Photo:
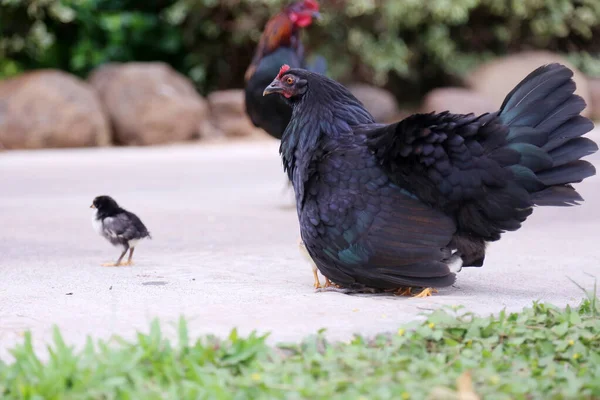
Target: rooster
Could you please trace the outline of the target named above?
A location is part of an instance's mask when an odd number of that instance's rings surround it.
[[[518,230],[536,206],[572,206],[583,200],[571,185],[595,174],[594,165],[580,159],[597,151],[597,144],[582,135],[593,129],[593,122],[579,114],[587,105],[575,92],[573,72],[559,63],[540,67],[527,76],[509,93],[498,111],[477,116],[442,113],[416,114],[391,125],[378,124],[360,102],[342,85],[324,76],[284,65],[277,76],[264,91],[264,95],[277,94],[291,105],[293,113],[279,146],[284,168],[293,184],[302,239],[308,253],[320,271],[341,288],[331,288],[345,293],[372,290],[411,294],[412,289],[421,288],[419,297],[430,295],[437,287],[452,286],[461,267],[480,267],[484,263],[486,244],[500,239],[502,232]]]
[[[300,37],[300,30],[311,25],[314,18],[319,18],[319,4],[314,0],[300,0],[289,5],[269,20],[262,34],[253,58],[245,74],[245,100],[246,112],[255,126],[261,128],[275,138],[280,139],[291,117],[291,108],[283,101],[275,96],[268,98],[262,96],[264,88],[270,83],[282,64],[286,64],[296,67],[300,67],[324,74],[326,69],[326,63],[322,57],[316,57],[314,63],[310,65],[304,60],[304,50]]]

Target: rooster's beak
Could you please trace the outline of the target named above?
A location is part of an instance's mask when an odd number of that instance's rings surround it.
[[[270,85],[265,88],[263,92],[263,96],[264,96],[275,93],[280,93],[283,91],[283,87],[281,85],[280,81],[276,78]]]

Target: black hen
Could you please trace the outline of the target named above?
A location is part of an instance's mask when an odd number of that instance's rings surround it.
[[[571,185],[595,174],[595,167],[580,158],[596,152],[598,148],[594,142],[581,136],[593,129],[593,122],[580,115],[586,103],[576,94],[571,70],[561,65],[553,64],[541,67],[530,74],[507,96],[499,111],[482,115],[417,114],[391,125],[375,124],[371,115],[347,89],[331,79],[303,70],[283,67],[279,75],[265,90],[265,94],[279,93],[293,106],[293,115],[282,139],[280,150],[285,168],[294,186],[302,239],[310,255],[322,273],[337,284],[353,289],[450,286],[455,280],[455,273],[461,266],[482,266],[484,259],[486,242],[497,241],[503,232],[517,230],[533,210],[533,206],[569,206],[583,200]]]
[[[255,126],[261,128],[275,138],[280,139],[291,117],[292,112],[290,106],[276,96],[268,97],[263,97],[263,91],[277,73],[282,64],[286,64],[307,69],[324,74],[326,69],[325,59],[319,56],[309,65],[304,57],[304,49],[300,37],[301,28],[305,28],[311,24],[314,18],[319,17],[319,4],[314,0],[301,0],[293,3],[284,8],[281,12],[270,19],[263,32],[251,63],[246,72],[245,102],[246,112]]]

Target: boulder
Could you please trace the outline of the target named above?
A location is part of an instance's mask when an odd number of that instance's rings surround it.
[[[400,112],[398,104],[394,96],[386,90],[373,86],[361,83],[351,83],[346,86],[355,97],[362,102],[365,107],[373,116],[376,122],[380,123],[393,122]]]
[[[207,121],[208,113],[207,103],[196,91],[192,82],[165,63],[157,62],[141,63],[133,62],[121,64],[117,63],[102,65],[92,72],[88,80],[98,93],[104,107],[112,122],[115,142],[126,145],[151,145],[185,141],[203,136]]]
[[[211,122],[221,136],[228,137],[245,137],[252,136],[261,137],[266,133],[253,125],[245,110],[245,99],[244,90],[240,89],[230,89],[232,90],[215,91],[207,96],[211,118]]]
[[[588,78],[588,84],[591,102],[587,104],[590,109],[590,113],[592,118],[596,120],[600,120],[600,78]]]
[[[542,65],[553,63],[559,63],[564,65],[574,71],[574,80],[577,86],[576,93],[582,97],[588,105],[591,104],[587,78],[563,57],[557,54],[546,51],[526,51],[499,58],[491,61],[480,66],[468,74],[467,81],[468,86],[491,100],[496,109],[500,107],[506,95],[524,78],[530,73]],[[581,114],[588,117],[591,113],[591,110],[589,106]]]
[[[0,148],[13,149],[27,149],[102,146],[110,144],[110,125],[104,114],[100,103],[93,89],[85,82],[76,77],[60,71],[50,70],[37,70],[0,82]]]
[[[498,109],[489,99],[475,91],[468,89],[457,87],[447,87],[443,88],[438,88],[433,90],[426,95],[420,111],[424,113],[449,111],[458,114],[467,114],[472,113],[479,115],[488,112],[492,112]]]

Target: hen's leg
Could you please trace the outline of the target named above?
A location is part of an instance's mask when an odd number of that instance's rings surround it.
[[[312,270],[314,278],[314,282],[313,286],[317,289],[321,288],[322,287],[318,276],[318,269],[316,265],[310,256],[301,238],[298,239],[298,244],[300,251],[300,252],[304,257],[311,265]]]
[[[318,289],[322,287],[318,276],[318,271],[315,265],[313,263],[313,269],[312,267],[314,278],[314,285],[315,289]]]

